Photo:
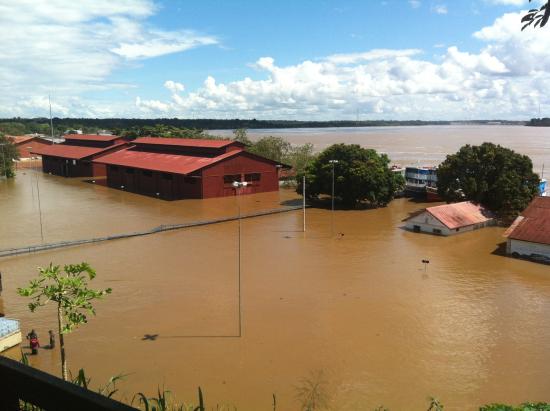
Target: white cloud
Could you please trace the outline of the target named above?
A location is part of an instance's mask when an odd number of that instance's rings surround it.
[[[186,117],[304,118],[318,119],[355,118],[358,112],[362,118],[431,119],[506,118],[527,119],[536,112],[539,103],[550,104],[550,37],[541,35],[536,32],[521,32],[519,21],[521,13],[509,13],[495,20],[493,24],[474,33],[474,37],[485,44],[477,53],[463,51],[452,45],[434,61],[427,60],[419,49],[392,50],[378,49],[363,52],[331,55],[314,61],[306,60],[290,65],[279,65],[272,56],[261,57],[252,66],[262,75],[256,80],[246,77],[235,81],[219,82],[212,76],[207,76],[202,86],[186,92],[183,86],[177,88],[174,81],[165,82],[165,87],[170,93],[170,99],[157,110],[159,114]],[[148,108],[149,114],[153,114],[158,101],[152,101]]]
[[[412,8],[419,8],[421,5],[421,1],[419,0],[409,0],[409,3]]]
[[[0,0],[0,25],[2,32],[0,39],[0,86],[3,91],[0,95],[0,116],[11,116],[20,111],[29,115],[44,115],[43,107],[35,103],[51,92],[62,105],[76,104],[65,113],[80,115],[87,112],[84,107],[75,103],[74,97],[84,92],[133,86],[109,83],[109,76],[117,69],[129,65],[131,60],[149,58],[183,51],[196,47],[218,43],[216,38],[185,30],[173,31],[159,30],[149,25],[146,20],[156,12],[156,5],[150,0],[81,0],[72,2],[64,0]],[[60,108],[56,115],[61,115],[65,112]]]
[[[443,15],[448,13],[448,11],[447,6],[442,4],[438,4],[431,7],[432,12],[438,14]]]
[[[528,3],[530,1],[526,0],[485,0],[486,2],[497,5],[507,5],[518,6],[522,6]]]

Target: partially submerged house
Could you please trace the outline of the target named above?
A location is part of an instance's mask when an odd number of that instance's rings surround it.
[[[106,167],[98,163],[93,163],[93,161],[102,155],[124,148],[128,143],[117,136],[73,134],[64,136],[65,140],[63,143],[38,148],[30,151],[33,154],[42,155],[42,167],[44,172],[67,177],[97,177],[106,175]]]
[[[244,145],[240,142],[229,140],[188,139],[173,138],[142,137],[133,141],[131,146],[119,151],[102,156],[93,162],[107,166],[107,186],[167,200],[191,198],[208,198],[235,195],[234,182],[249,182],[247,186],[240,189],[242,194],[249,194],[279,190],[278,178],[279,168],[284,166],[269,159],[247,152]]]
[[[19,154],[20,160],[29,159],[33,157],[31,153],[32,151],[36,150],[52,145],[52,143],[45,139],[38,136],[28,135],[23,136],[8,136],[8,139],[17,147]]]
[[[507,253],[517,257],[525,257],[545,262],[550,262],[550,197],[541,196],[535,198],[523,212],[516,219],[504,234],[507,239]]]
[[[408,229],[415,232],[421,232],[447,236],[469,231],[495,224],[494,216],[486,209],[480,205],[468,201],[451,204],[447,204],[426,208],[415,213],[404,220]]]

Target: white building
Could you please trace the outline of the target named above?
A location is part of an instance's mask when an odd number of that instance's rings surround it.
[[[422,232],[446,236],[453,235],[458,233],[470,231],[491,225],[495,222],[493,215],[487,210],[481,206],[468,201],[458,203],[441,205],[427,208],[414,213],[405,220],[407,229],[416,232]]]
[[[550,197],[544,196],[534,198],[530,204],[514,222],[504,234],[507,238],[507,253],[515,257],[525,257],[539,261],[550,263]]]

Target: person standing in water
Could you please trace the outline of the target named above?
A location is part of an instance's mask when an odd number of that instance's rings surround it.
[[[54,349],[55,347],[55,335],[52,330],[50,330],[48,331],[49,335],[49,347],[50,349]]]
[[[38,337],[34,329],[26,336],[29,341],[32,355],[37,355],[38,353],[38,348],[40,347],[40,343],[39,342]]]

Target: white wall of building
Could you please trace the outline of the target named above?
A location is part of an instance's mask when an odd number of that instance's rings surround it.
[[[442,223],[425,210],[424,212],[406,221],[406,228],[412,231],[417,231],[414,226],[420,227],[420,232],[428,233],[447,236],[470,231],[480,228],[488,226],[493,224],[493,221],[489,221],[484,223],[462,227],[452,230],[448,228]],[[440,231],[433,231],[438,230]]]
[[[508,239],[507,249],[509,254],[517,253],[520,255],[529,256],[532,254],[536,254],[544,256],[550,259],[550,245],[546,244],[528,242],[519,240],[512,239]]]

